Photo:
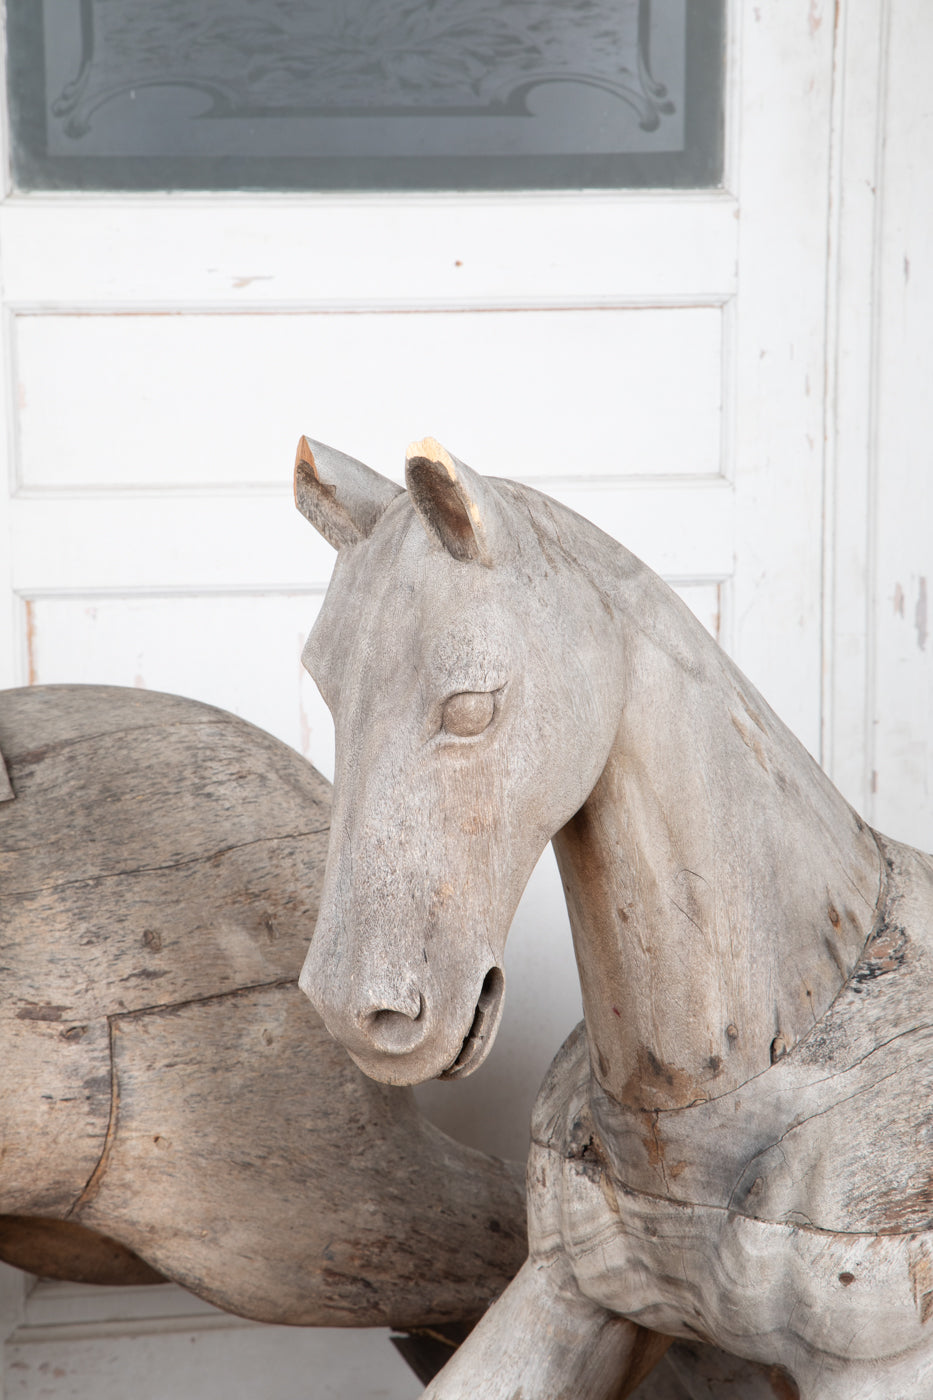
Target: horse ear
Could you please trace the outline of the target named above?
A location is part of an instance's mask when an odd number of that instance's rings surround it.
[[[404,489],[356,460],[330,447],[301,436],[295,460],[294,489],[296,506],[334,548],[338,549],[356,543],[369,536],[386,508]]]
[[[429,534],[438,540],[455,559],[465,562],[478,562],[490,568],[494,562],[493,539],[499,504],[492,486],[481,476],[452,456],[434,439],[429,437],[412,443],[406,452],[406,479],[411,500]]]

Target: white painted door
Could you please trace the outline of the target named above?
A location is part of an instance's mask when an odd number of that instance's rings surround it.
[[[824,499],[832,457],[834,369],[844,71],[878,28],[877,7],[859,0],[848,19],[827,0],[749,5],[729,4],[724,188],[715,191],[316,196],[7,196],[0,207],[5,435],[9,487],[0,504],[0,677],[3,683],[98,681],[179,691],[228,707],[276,733],[329,770],[330,721],[297,660],[329,576],[333,556],[289,504],[290,465],[299,432],[329,441],[398,477],[407,440],[431,433],[481,471],[532,481],[594,519],[669,578],[814,753],[840,704],[824,687],[824,630],[836,624],[824,583]],[[545,863],[518,916],[508,967],[510,1005],[489,1066],[464,1084],[428,1086],[422,1100],[447,1128],[497,1152],[522,1154],[534,1086],[579,1010],[557,879]],[[166,1334],[207,1337],[179,1294],[172,1325],[161,1318],[101,1329],[97,1303],[41,1285],[8,1349],[7,1396],[204,1394]],[[261,1364],[263,1396],[416,1395],[417,1385],[341,1338],[275,1342],[281,1366]],[[230,1394],[259,1394],[259,1381],[232,1382],[252,1342],[209,1351],[218,1385]],[[52,1358],[64,1316],[72,1329],[53,1359],[65,1372],[58,1390],[36,1368]],[[308,1347],[315,1357],[302,1390],[294,1375]]]

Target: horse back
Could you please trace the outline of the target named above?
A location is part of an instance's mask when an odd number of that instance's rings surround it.
[[[32,688],[0,694],[0,750],[6,799],[0,805],[0,1018],[4,1065],[0,1095],[0,1214],[30,1217],[72,1217],[94,1195],[118,1123],[114,1068],[120,1048],[148,1016],[181,1005],[293,980],[315,915],[329,813],[329,787],[314,770],[274,740],[224,712],[182,698],[120,688],[64,686]]]

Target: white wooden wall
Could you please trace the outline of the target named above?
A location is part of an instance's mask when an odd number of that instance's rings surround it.
[[[933,639],[930,635],[930,586],[933,578],[933,306],[933,68],[933,11],[925,0],[856,0],[849,6],[836,100],[834,206],[829,265],[825,579],[823,761],[834,780],[879,830],[933,851]]]
[[[536,481],[609,529],[672,580],[862,811],[887,832],[933,849],[933,518],[929,413],[933,311],[933,13],[926,0],[799,0],[751,6],[731,5],[726,186],[724,192],[640,195],[371,198],[7,198],[0,207],[3,417],[9,489],[0,495],[0,681],[101,681],[181,691],[245,714],[329,768],[330,724],[297,659],[329,574],[331,555],[289,505],[288,471],[299,431],[333,442],[397,476],[406,441],[430,431],[478,469]],[[118,1293],[42,1284],[28,1294],[9,1272],[0,1281],[7,1400],[92,1396],[405,1397],[418,1389],[382,1338],[233,1326],[174,1289]],[[508,1011],[490,1064],[464,1084],[427,1086],[422,1101],[444,1127],[494,1151],[521,1154],[532,1096],[549,1058],[579,1009],[557,878],[546,860],[521,908],[510,944]]]

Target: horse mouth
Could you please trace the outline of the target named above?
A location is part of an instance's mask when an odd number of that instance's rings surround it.
[[[438,1077],[443,1080],[451,1080],[464,1077],[477,1068],[484,1058],[491,1044],[498,1026],[505,984],[504,973],[494,965],[485,976],[469,1030],[455,1059]]]

